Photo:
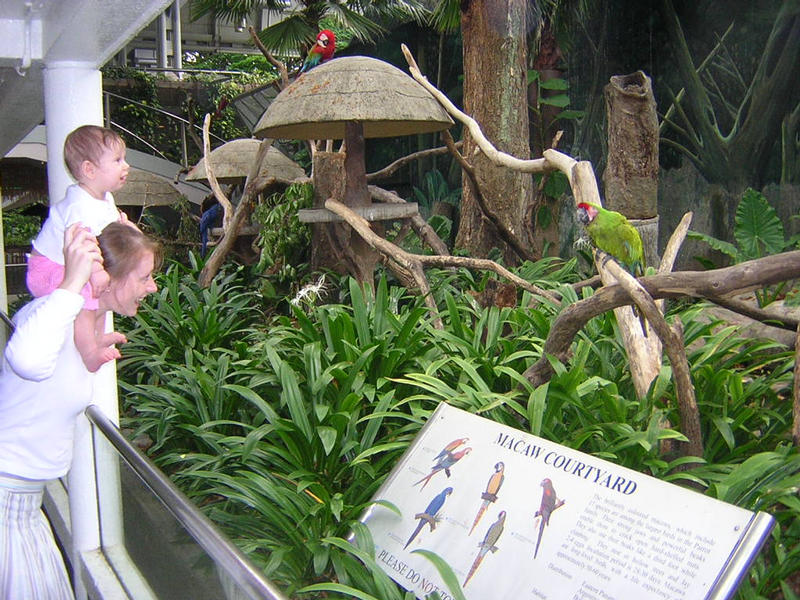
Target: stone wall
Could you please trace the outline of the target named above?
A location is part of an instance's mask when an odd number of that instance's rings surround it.
[[[658,210],[660,216],[659,251],[663,249],[674,229],[687,211],[694,212],[691,229],[727,241],[732,241],[736,210],[740,197],[727,192],[721,185],[707,183],[690,162],[679,168],[660,171]],[[784,185],[770,184],[761,191],[777,212],[783,222],[786,239],[800,231],[800,219],[791,218],[800,213],[800,185]],[[700,269],[700,265],[693,257],[700,256],[713,259],[718,265],[725,258],[709,248],[707,244],[687,239],[683,246],[675,270]]]

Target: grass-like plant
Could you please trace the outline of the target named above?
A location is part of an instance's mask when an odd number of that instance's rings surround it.
[[[473,295],[486,285],[486,277],[459,270],[431,271],[431,282],[445,329],[434,329],[422,300],[382,278],[372,290],[346,279],[338,304],[308,305],[259,324],[255,301],[235,276],[221,277],[214,292],[196,290],[187,271],[166,273],[160,295],[140,310],[121,384],[136,428],[154,436],[153,456],[188,494],[291,596],[410,600],[376,565],[368,533],[357,520],[382,482],[440,401],[681,485],[690,484],[720,499],[774,514],[780,525],[740,593],[741,598],[768,598],[787,591],[786,576],[799,568],[800,506],[796,496],[800,459],[789,443],[792,357],[774,342],[754,342],[717,323],[700,321],[697,308],[682,307],[671,317],[683,320],[706,446],[706,456],[683,460],[662,452],[664,442],[685,438],[668,423],[679,423],[669,367],[665,365],[646,398],[637,400],[613,315],[605,314],[590,321],[575,341],[569,365],[553,361],[555,376],[536,389],[520,374],[539,357],[554,315],[578,296],[565,284],[575,279],[575,262],[544,261],[519,268],[526,278],[562,292],[562,305],[552,305],[523,293],[518,308],[481,307]],[[212,317],[197,309],[216,307],[214,338],[194,330]]]

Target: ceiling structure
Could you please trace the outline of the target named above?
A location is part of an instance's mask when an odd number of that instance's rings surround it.
[[[54,63],[76,63],[98,69],[171,4],[170,0],[1,0],[0,5],[0,156],[4,155],[44,119],[44,97],[43,70],[46,65]]]

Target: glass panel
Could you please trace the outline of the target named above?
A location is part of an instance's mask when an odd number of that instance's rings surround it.
[[[160,599],[191,598],[195,600],[239,600],[264,598],[264,595],[251,594],[235,583],[232,577],[197,543],[186,529],[140,477],[120,456],[99,430],[95,428],[95,445],[97,464],[101,535],[104,554],[131,598],[140,599]]]

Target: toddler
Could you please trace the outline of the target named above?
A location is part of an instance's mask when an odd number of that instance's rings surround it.
[[[128,223],[127,217],[116,208],[111,192],[120,189],[127,178],[129,167],[125,160],[126,145],[117,133],[104,127],[85,125],[73,130],[65,140],[64,159],[69,172],[77,182],[69,187],[63,200],[50,207],[49,215],[33,243],[33,247],[28,263],[26,282],[31,294],[37,297],[47,295],[60,285],[64,275],[63,243],[65,230],[77,221],[89,229],[96,237],[108,223],[117,221]],[[121,356],[113,345],[127,341],[123,335],[115,332],[105,334],[105,312],[97,311],[99,295],[108,291],[109,276],[98,262],[82,293],[85,303],[74,325],[75,344],[87,369],[93,373],[103,364]]]

